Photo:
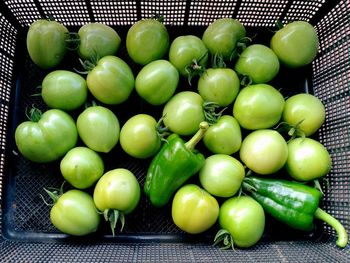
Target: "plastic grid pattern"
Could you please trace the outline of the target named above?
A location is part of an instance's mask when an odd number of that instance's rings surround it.
[[[297,20],[302,20],[309,21],[315,14],[326,0],[314,0],[310,1],[294,1],[288,10],[285,20],[287,22]]]
[[[40,13],[37,7],[36,6],[34,1],[28,0],[4,0],[4,3],[7,4],[10,9],[17,20],[21,25],[29,26],[33,21],[41,17]]]

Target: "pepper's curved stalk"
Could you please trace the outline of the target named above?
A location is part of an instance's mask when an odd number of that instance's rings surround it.
[[[196,133],[190,140],[185,143],[186,148],[189,150],[193,151],[198,142],[202,139],[206,131],[209,127],[209,126],[208,122],[204,122],[206,121],[202,122],[201,122],[199,126],[199,130]]]
[[[111,232],[112,230],[112,235],[115,236],[115,229],[118,222],[119,220],[121,223],[121,227],[120,231],[122,231],[124,227],[125,223],[125,218],[124,213],[116,209],[105,209],[103,213],[105,220],[110,222]]]

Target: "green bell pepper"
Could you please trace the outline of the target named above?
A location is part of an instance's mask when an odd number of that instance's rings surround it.
[[[179,135],[173,134],[169,136],[159,152],[152,160],[147,173],[144,188],[144,192],[149,198],[152,204],[157,207],[161,207],[167,204],[175,191],[187,181],[191,177],[198,172],[205,162],[205,157],[194,149],[197,143],[201,140],[209,126],[208,122],[202,122],[198,131],[186,144]]]
[[[308,185],[292,181],[277,179],[261,178],[250,176],[245,178],[242,184],[242,187],[244,191],[249,193],[252,197],[262,205],[265,211],[278,220],[295,229],[306,231],[311,231],[313,228],[313,224],[314,218],[322,220],[332,226],[338,234],[337,245],[342,248],[346,246],[348,242],[348,235],[345,229],[338,220],[333,217],[320,208],[319,207],[319,203],[323,195],[319,190]]]

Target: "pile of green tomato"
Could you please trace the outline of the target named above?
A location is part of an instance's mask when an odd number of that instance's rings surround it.
[[[166,26],[158,19],[144,19],[136,22],[129,28],[124,42],[113,28],[101,23],[84,24],[76,34],[69,33],[65,26],[55,21],[37,20],[30,26],[27,36],[27,47],[30,58],[40,68],[48,70],[57,68],[67,53],[67,46],[75,41],[77,53],[86,70],[85,74],[61,69],[49,71],[42,82],[42,98],[49,109],[43,113],[33,108],[28,115],[31,119],[22,123],[16,128],[15,139],[19,152],[30,161],[44,163],[60,160],[60,170],[64,180],[74,188],[65,192],[45,190],[54,201],[50,214],[51,223],[63,233],[80,236],[94,232],[98,229],[102,215],[111,225],[113,236],[118,219],[123,226],[126,216],[134,211],[143,195],[156,207],[160,209],[170,202],[173,222],[184,232],[192,234],[203,233],[218,223],[222,229],[216,238],[224,242],[225,247],[250,247],[257,243],[264,233],[266,212],[261,204],[248,194],[242,193],[242,184],[250,175],[273,178],[278,173],[283,173],[286,180],[310,182],[326,175],[331,170],[331,158],[325,147],[312,137],[325,121],[325,108],[321,101],[311,94],[301,93],[286,98],[270,83],[278,74],[281,68],[301,68],[311,63],[317,55],[318,41],[316,31],[309,23],[301,21],[292,22],[275,31],[269,46],[257,43],[251,45],[244,26],[236,19],[221,17],[206,27],[202,36],[190,35],[179,35],[171,41]],[[133,158],[150,160],[143,191],[135,175],[130,170],[120,167],[105,172],[102,154],[107,154],[118,145]],[[158,119],[146,113],[136,114],[123,123],[118,120],[118,113],[111,111],[112,105],[127,104],[131,93],[136,92],[142,102],[162,110],[162,118]],[[142,69],[136,72],[117,54],[123,42],[126,46],[127,54]],[[92,95],[97,103],[84,109],[88,95]],[[207,149],[206,155],[196,150],[197,142]],[[186,183],[194,176],[198,176],[200,184]],[[69,112],[82,109],[75,120]],[[182,79],[188,79],[188,86],[179,88]],[[93,197],[83,190],[93,187]],[[226,238],[219,238],[224,231]],[[76,145],[79,139],[84,145]]]

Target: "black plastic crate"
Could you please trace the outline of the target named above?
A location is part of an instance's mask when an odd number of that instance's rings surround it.
[[[17,155],[13,136],[17,124],[25,119],[25,108],[34,103],[41,108],[46,109],[40,97],[31,97],[47,72],[39,69],[31,61],[25,48],[25,38],[29,25],[34,21],[49,14],[73,31],[88,22],[103,22],[115,28],[125,42],[126,30],[137,20],[159,14],[165,15],[165,23],[172,39],[179,35],[190,34],[201,35],[206,26],[216,18],[231,17],[239,19],[246,27],[249,35],[256,35],[256,42],[267,43],[276,20],[280,19],[284,23],[295,20],[305,20],[315,25],[320,41],[319,53],[312,65],[285,75],[274,81],[286,96],[299,91],[311,92],[321,99],[326,108],[326,122],[317,134],[318,138],[327,148],[332,155],[333,167],[327,177],[330,187],[324,187],[325,195],[321,207],[340,220],[346,229],[350,232],[350,109],[350,52],[349,2],[317,0],[311,1],[274,0],[201,1],[95,1],[85,0],[69,1],[47,0],[5,0],[0,3],[0,201],[1,208],[0,262],[178,262],[328,262],[350,262],[349,244],[344,250],[335,246],[335,232],[328,226],[318,223],[315,231],[310,234],[300,233],[287,228],[269,218],[263,239],[253,248],[233,251],[223,251],[211,245],[216,227],[201,235],[186,235],[171,222],[170,206],[160,209],[152,208],[143,195],[137,211],[128,216],[124,231],[112,237],[106,224],[102,224],[97,234],[81,238],[70,237],[59,232],[50,224],[49,209],[42,201],[43,187],[51,186],[59,187],[63,180],[57,168],[58,162],[42,165],[32,163]],[[140,161],[127,157],[117,146],[113,151],[114,158],[106,159],[106,170],[119,167],[127,168],[133,171],[143,186],[148,161]],[[112,107],[122,123],[133,114],[147,112],[159,117],[160,111],[139,102],[137,95],[132,94],[133,108],[129,104]],[[139,68],[127,57],[125,45],[118,52],[118,56],[126,60],[136,72]],[[61,67],[72,69],[78,67],[78,62],[67,58]]]

